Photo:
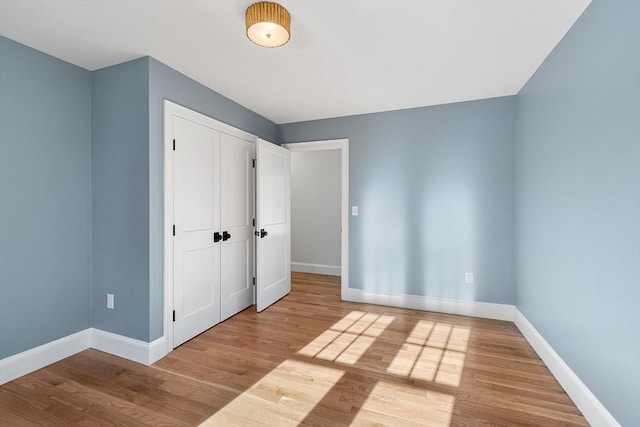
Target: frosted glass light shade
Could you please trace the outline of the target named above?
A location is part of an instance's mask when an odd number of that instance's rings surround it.
[[[246,11],[246,33],[248,38],[256,44],[265,47],[278,47],[287,43],[290,38],[290,15],[288,11],[277,3],[262,1],[251,5]]]

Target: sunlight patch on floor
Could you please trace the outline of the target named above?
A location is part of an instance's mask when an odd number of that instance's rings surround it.
[[[354,310],[339,321],[298,352],[298,354],[319,359],[354,365],[374,342],[394,320],[393,316],[373,314]]]
[[[470,332],[469,328],[442,323],[437,323],[426,321],[418,321],[412,332],[387,369],[387,373],[456,387],[460,384]]]
[[[375,386],[353,420],[351,426],[391,425],[414,426],[449,426],[455,401],[454,396],[427,390],[412,386],[380,381]]]
[[[292,360],[286,360],[263,378],[201,424],[203,426],[239,425],[244,426],[296,426],[304,419],[343,376],[345,371]]]

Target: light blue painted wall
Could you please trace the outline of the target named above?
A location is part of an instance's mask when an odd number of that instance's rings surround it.
[[[281,125],[279,129],[281,142],[286,143],[349,137],[350,183],[350,205],[359,205],[360,216],[350,218],[349,286],[354,288],[453,299],[511,304],[515,302],[512,271],[513,259],[513,126],[514,97],[506,97],[478,101]],[[464,283],[465,272],[474,272],[476,283],[472,286]]]
[[[0,359],[85,329],[90,326],[89,298],[90,268],[90,151],[91,81],[89,72],[0,36],[0,324]]]
[[[163,101],[166,99],[253,134],[270,141],[277,142],[277,126],[270,121],[227,98],[211,90],[156,60],[149,57],[149,115],[148,119],[149,139],[148,151],[149,177],[149,220],[148,224],[149,236],[150,316],[149,320],[151,340],[162,336],[163,330]]]
[[[640,1],[594,1],[517,96],[516,148],[517,194],[517,306],[595,395],[624,426],[640,426],[640,247]]]
[[[149,96],[148,57],[128,62],[92,72],[92,152],[91,161],[92,183],[92,244],[93,248],[92,327],[149,342],[149,122],[148,100]],[[106,309],[106,293],[113,293],[115,297],[115,310]]]

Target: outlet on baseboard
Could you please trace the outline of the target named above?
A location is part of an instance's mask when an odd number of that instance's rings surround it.
[[[107,308],[110,309],[114,309],[114,294],[107,294]]]
[[[465,283],[468,284],[473,284],[474,282],[474,274],[470,272],[466,272],[465,275]]]

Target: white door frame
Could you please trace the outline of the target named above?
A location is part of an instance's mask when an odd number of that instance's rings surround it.
[[[341,237],[341,299],[344,299],[347,295],[349,275],[348,263],[349,255],[349,176],[349,152],[348,139],[336,139],[284,144],[281,145],[291,151],[313,151],[340,150],[341,154],[341,226],[342,230]]]
[[[163,256],[164,310],[163,335],[166,340],[166,355],[173,350],[173,293],[174,289],[173,276],[173,226],[174,222],[173,211],[173,199],[174,195],[173,180],[174,175],[173,160],[173,126],[171,118],[177,116],[230,135],[253,142],[255,156],[255,148],[256,136],[165,99],[163,104],[164,108],[163,125],[164,133],[163,140],[163,206],[164,220],[163,229],[164,249]]]

